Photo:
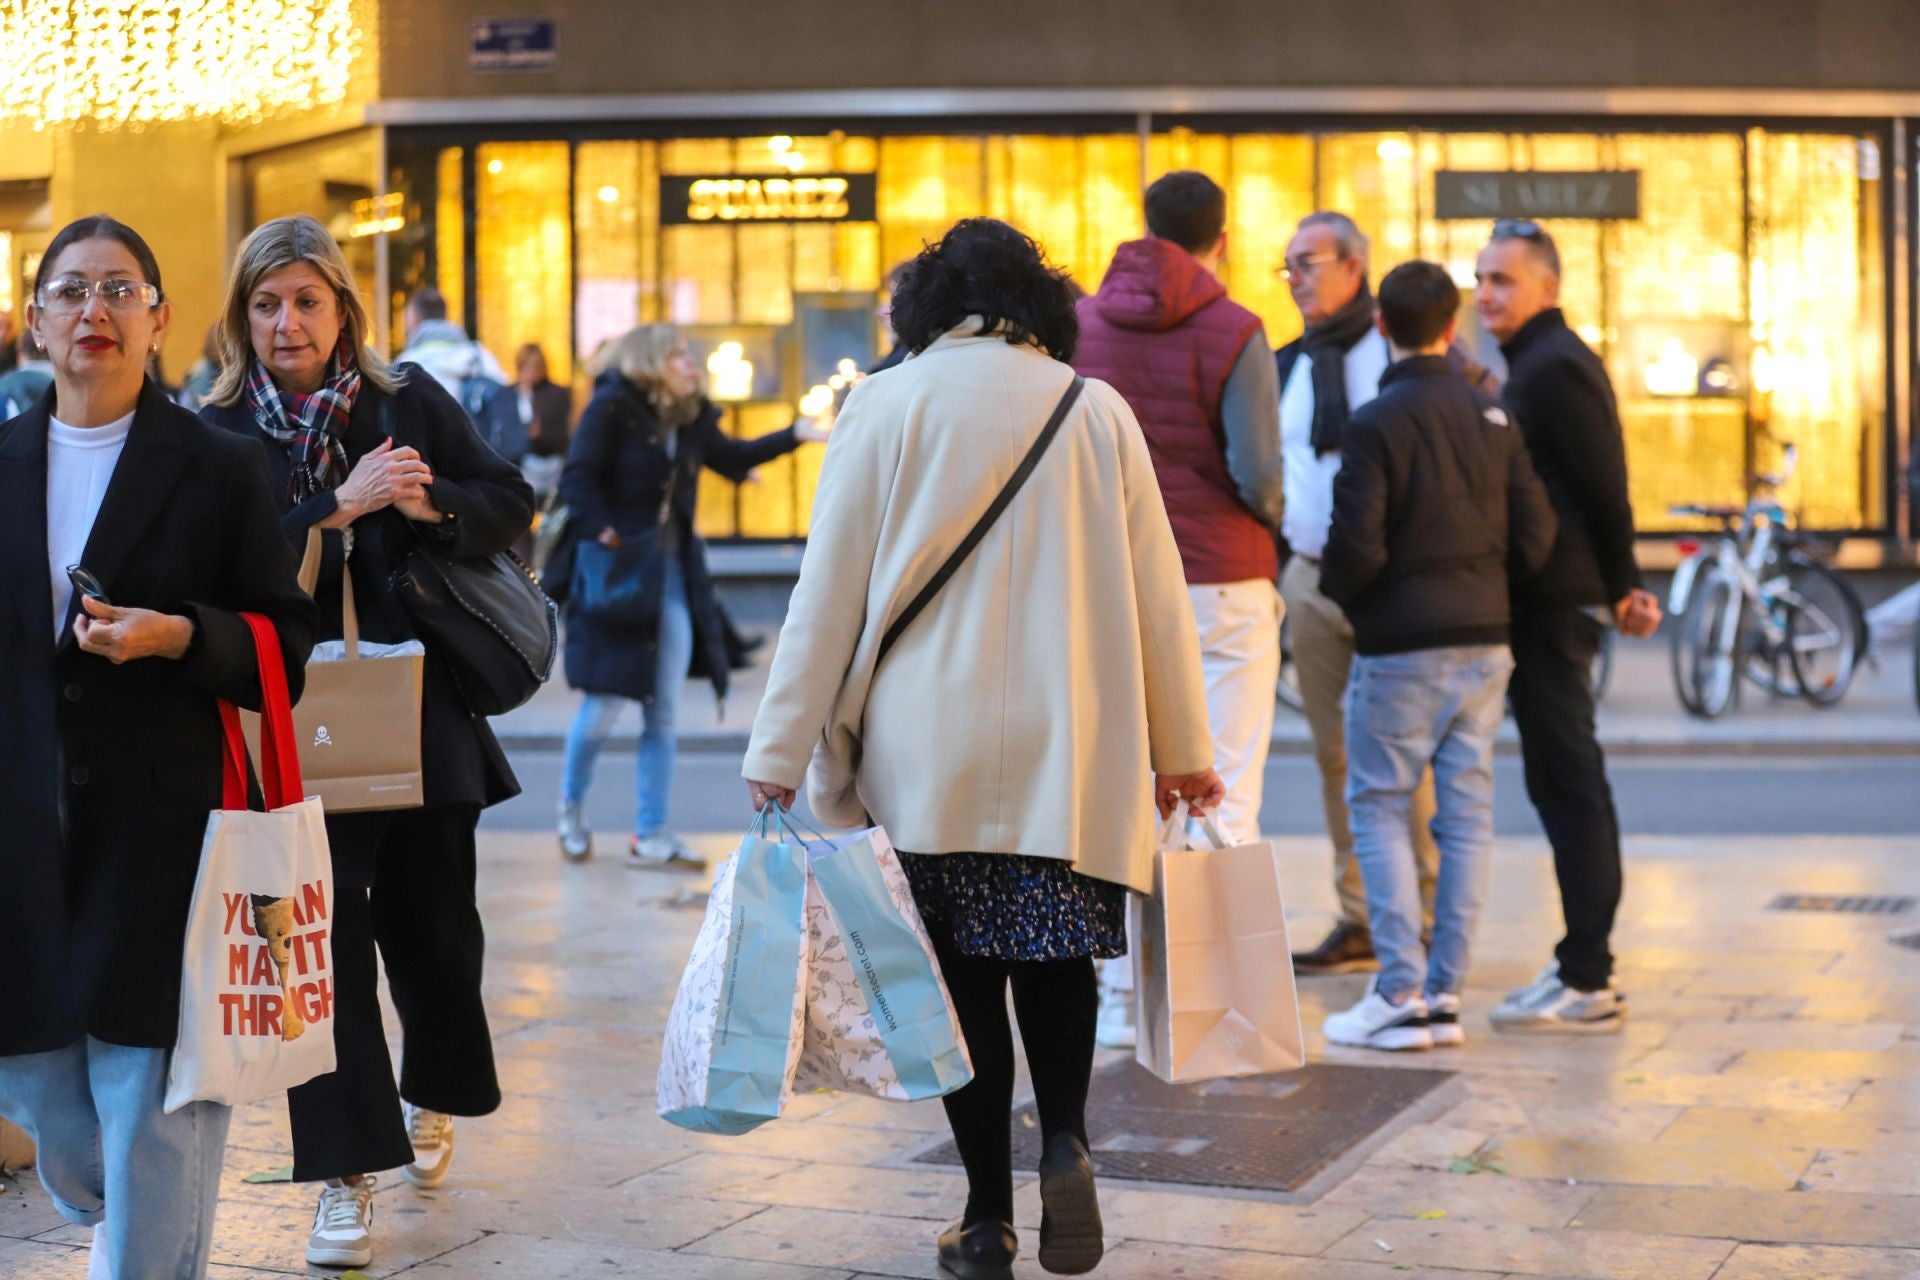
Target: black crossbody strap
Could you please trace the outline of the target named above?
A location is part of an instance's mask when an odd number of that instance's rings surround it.
[[[918,617],[953,576],[1008,507],[1034,471],[1082,390],[1085,380],[1076,375],[1022,461],[993,502],[959,545],[884,634],[876,659],[876,666],[884,659],[903,633]]]

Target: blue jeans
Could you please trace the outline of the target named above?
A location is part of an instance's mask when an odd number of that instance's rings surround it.
[[[652,700],[643,705],[644,728],[639,740],[635,832],[642,838],[666,832],[677,739],[676,722],[678,703],[687,680],[694,638],[682,567],[677,557],[669,556],[667,562],[659,627],[657,663]],[[563,801],[569,804],[583,804],[600,751],[630,699],[614,695],[589,693],[583,699],[566,737],[563,770]]]
[[[1356,658],[1347,695],[1346,720],[1349,766],[1347,789],[1357,857],[1365,884],[1373,943],[1380,962],[1379,992],[1395,1002],[1423,990],[1430,994],[1456,994],[1465,980],[1471,943],[1485,897],[1493,840],[1493,747],[1514,662],[1506,645],[1445,648]],[[1429,763],[1434,771],[1437,810],[1431,828],[1440,854],[1431,953],[1422,956],[1419,881],[1408,827],[1414,792]]]
[[[169,1115],[162,1112],[170,1053],[166,1050],[109,1045],[89,1037],[57,1051],[0,1058],[0,1111],[37,1142],[39,1176],[59,1212],[76,1225],[95,1225],[95,1249],[105,1249],[105,1267],[96,1255],[90,1275],[116,1280],[193,1280],[206,1274],[231,1109],[212,1102],[194,1102]]]

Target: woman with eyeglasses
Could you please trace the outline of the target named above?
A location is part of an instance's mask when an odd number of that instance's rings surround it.
[[[484,718],[470,712],[442,650],[418,632],[390,583],[415,545],[431,544],[457,557],[483,557],[509,548],[531,524],[533,494],[517,468],[484,445],[467,414],[438,381],[413,364],[390,367],[372,347],[369,320],[340,247],[319,221],[305,215],[271,220],[252,231],[238,253],[220,320],[221,374],[202,413],[209,421],[266,444],[281,521],[275,539],[299,549],[320,529],[322,554],[317,590],[322,640],[343,637],[342,574],[349,572],[362,639],[388,645],[422,638],[427,652],[420,720],[424,805],[414,808],[327,816],[335,883],[336,1071],[288,1091],[295,1181],[323,1183],[305,1256],[316,1266],[366,1266],[372,1258],[372,1172],[399,1166],[410,1185],[431,1190],[448,1178],[456,1117],[489,1115],[500,1106],[500,1091],[481,986],[485,939],[476,899],[476,828],[482,809],[518,794],[517,781]],[[401,1024],[403,1052],[397,1091],[379,1009],[377,945]]]
[[[279,532],[263,447],[208,426],[167,399],[144,372],[166,331],[170,313],[154,254],[133,228],[101,215],[69,224],[51,240],[36,276],[27,321],[53,367],[52,389],[0,430],[0,718],[7,731],[7,764],[0,781],[0,931],[10,962],[0,985],[0,1112],[37,1140],[40,1177],[60,1214],[94,1230],[93,1276],[199,1278],[207,1266],[230,1108],[200,1101],[165,1114],[161,1107],[178,1026],[184,934],[210,811],[221,807],[223,734],[217,700],[260,707],[256,649],[241,612],[265,615],[279,632],[290,692],[298,698],[314,633],[314,606],[296,585],[296,559]]]

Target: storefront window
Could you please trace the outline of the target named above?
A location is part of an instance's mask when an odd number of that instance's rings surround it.
[[[448,316],[464,324],[466,254],[465,249],[464,148],[450,147],[440,151],[437,161],[437,199],[435,203],[435,247],[437,267],[434,278],[446,304]],[[395,333],[405,335],[400,311],[405,299],[396,296]]]
[[[248,157],[244,167],[246,225],[249,230],[275,218],[306,213],[320,221],[341,246],[364,300],[375,299],[375,243],[380,232],[399,229],[392,217],[398,210],[377,208],[374,198],[378,164],[377,140],[372,130],[361,131]]]
[[[563,384],[571,380],[573,351],[571,320],[573,283],[571,264],[572,212],[568,205],[570,147],[564,142],[488,143],[477,148],[475,172],[476,194],[477,326],[474,336],[491,351],[505,369],[512,369],[514,352],[525,342],[539,343],[545,351],[552,379]]]
[[[802,398],[847,359],[864,366],[891,345],[872,318],[884,274],[966,215],[1000,216],[1025,229],[1083,289],[1096,289],[1117,244],[1141,234],[1140,184],[1175,168],[1201,168],[1228,188],[1230,224],[1226,275],[1231,294],[1260,314],[1275,346],[1298,336],[1302,323],[1276,270],[1297,220],[1318,206],[1348,211],[1371,239],[1373,277],[1416,255],[1443,263],[1464,288],[1463,338],[1498,369],[1500,353],[1472,315],[1473,268],[1492,221],[1439,216],[1435,176],[1443,170],[1530,173],[1632,171],[1638,175],[1638,217],[1544,218],[1563,255],[1562,305],[1571,324],[1608,364],[1625,427],[1636,512],[1643,532],[1682,528],[1666,511],[1679,502],[1740,502],[1750,472],[1777,466],[1779,443],[1800,445],[1800,472],[1787,497],[1813,528],[1875,528],[1885,523],[1884,331],[1877,155],[1870,140],[1847,134],[1748,132],[1209,132],[1170,127],[1141,138],[1129,130],[1081,134],[765,135],[714,138],[481,143],[474,154],[479,336],[505,360],[520,340],[544,341],[558,373],[634,323],[679,324],[712,372],[729,433],[749,436],[787,424]],[[804,537],[821,450],[813,446],[739,486],[704,478],[699,525],[709,537]],[[685,204],[691,180],[781,180],[844,175],[870,184],[872,212],[816,219],[777,210],[743,215],[661,206],[667,189]],[[434,234],[438,279],[457,309],[462,278],[461,149],[437,148]]]

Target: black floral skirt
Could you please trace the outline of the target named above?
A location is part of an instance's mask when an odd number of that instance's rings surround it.
[[[1034,856],[974,853],[919,854],[900,852],[900,860],[927,928],[962,954],[1016,961],[1041,961],[1082,957],[1113,958],[1126,955],[1126,891],[1124,886],[1078,874],[1063,860]]]

